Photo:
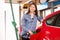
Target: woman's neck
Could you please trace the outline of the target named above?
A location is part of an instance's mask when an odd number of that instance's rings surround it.
[[[31,18],[34,18],[34,12],[30,12]]]
[[[30,15],[33,15],[34,13],[35,12],[30,12]]]

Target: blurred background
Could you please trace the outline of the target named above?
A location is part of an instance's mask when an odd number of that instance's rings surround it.
[[[18,32],[18,39],[20,39],[19,35],[21,31],[21,21],[23,14],[25,14],[27,11],[29,7],[29,2],[32,1],[36,4],[39,15],[43,17],[44,18],[51,13],[56,11],[60,10],[60,0],[12,0],[12,4],[13,8],[14,16],[16,24],[17,24],[16,27],[18,30],[17,34]],[[10,0],[0,0],[0,40],[16,40],[15,30],[13,25],[12,22],[13,20],[12,17],[13,19],[11,9]],[[40,26],[40,24],[37,20],[37,26]]]

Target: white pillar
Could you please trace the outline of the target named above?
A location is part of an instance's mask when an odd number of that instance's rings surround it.
[[[13,20],[12,17],[11,7],[9,3],[5,3],[6,8],[5,6],[6,14],[6,40],[16,40],[16,36],[14,27],[12,23]],[[17,26],[16,26],[18,29],[19,25],[19,4],[13,4],[13,8],[15,20],[17,24]]]

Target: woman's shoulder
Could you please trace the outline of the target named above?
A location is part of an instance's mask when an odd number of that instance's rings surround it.
[[[28,15],[29,14],[24,14],[23,17],[27,17]]]

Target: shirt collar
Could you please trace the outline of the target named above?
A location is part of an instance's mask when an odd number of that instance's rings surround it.
[[[27,15],[32,16],[30,14]],[[35,16],[35,13],[34,14]]]

